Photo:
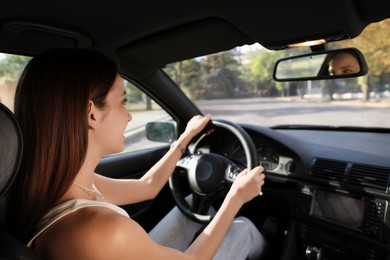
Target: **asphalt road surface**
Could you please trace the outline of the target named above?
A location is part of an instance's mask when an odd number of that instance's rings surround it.
[[[215,119],[221,117],[239,123],[251,123],[266,126],[270,126],[288,124],[333,125],[342,126],[352,126],[385,127],[390,128],[390,102],[386,100],[378,101],[363,102],[359,100],[328,101],[324,100],[308,100],[293,98],[259,98],[255,99],[237,99],[205,101],[197,102],[202,111],[212,114]]]
[[[287,124],[316,125],[349,126],[376,127],[383,127],[390,128],[390,100],[375,100],[368,102],[363,102],[359,100],[327,101],[329,100],[306,100],[298,98],[253,98],[249,99],[233,99],[211,100],[198,101],[197,104],[204,113],[209,113],[216,119],[221,118],[238,123],[248,123],[266,126],[271,126]],[[159,111],[139,112],[133,115],[133,122],[130,122],[127,132],[126,151],[136,150],[155,146],[164,145],[164,143],[154,143],[149,141],[145,138],[143,125],[148,121],[152,121],[167,120],[167,115],[161,110]]]

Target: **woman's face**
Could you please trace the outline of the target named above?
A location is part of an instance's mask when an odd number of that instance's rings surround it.
[[[349,53],[342,52],[333,57],[333,58],[330,63],[329,72],[330,75],[341,75],[358,73],[360,71],[360,67],[358,62],[356,58],[351,54]]]
[[[116,79],[114,84],[108,94],[106,98],[106,105],[103,109],[99,126],[96,131],[97,131],[98,141],[102,150],[103,155],[105,155],[120,152],[124,149],[124,140],[125,142],[124,132],[126,128],[128,123],[132,118],[125,105],[125,94],[124,82],[122,78],[118,75]]]

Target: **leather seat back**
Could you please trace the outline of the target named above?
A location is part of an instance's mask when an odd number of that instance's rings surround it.
[[[16,119],[11,111],[7,107],[0,103],[0,198],[1,202],[0,217],[4,221],[5,209],[5,198],[4,196],[11,186],[17,174],[20,165],[23,149],[22,135]],[[0,259],[39,259],[26,245],[5,231],[4,224],[2,220],[2,226],[0,226]]]

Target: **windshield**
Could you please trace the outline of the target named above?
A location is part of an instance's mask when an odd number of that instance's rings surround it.
[[[180,87],[187,94],[203,113],[210,113],[215,118],[227,119],[237,123],[251,123],[264,126],[297,125],[371,127],[390,128],[389,114],[390,110],[390,53],[385,50],[390,50],[390,38],[388,34],[390,30],[390,18],[380,23],[373,24],[366,28],[360,36],[351,40],[327,44],[329,49],[352,47],[360,49],[365,57],[369,68],[368,75],[355,78],[308,81],[284,82],[277,82],[272,79],[273,67],[276,61],[281,58],[310,51],[310,49],[293,49],[278,51],[270,51],[259,45],[245,46],[235,48],[225,52],[170,64],[163,69]]]

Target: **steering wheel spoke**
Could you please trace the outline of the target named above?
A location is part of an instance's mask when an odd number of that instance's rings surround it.
[[[200,156],[194,155],[190,155],[182,158],[177,162],[176,167],[182,168],[188,171],[196,165],[197,161],[199,157]]]
[[[229,162],[227,165],[225,177],[225,180],[228,182],[233,183],[237,176],[244,168],[239,166],[233,162]]]
[[[196,213],[199,214],[203,215],[207,215],[209,214],[209,210],[211,206],[212,202],[212,198],[213,196],[209,194],[205,195],[200,195],[196,193],[193,193],[192,201],[191,206],[191,210]]]

